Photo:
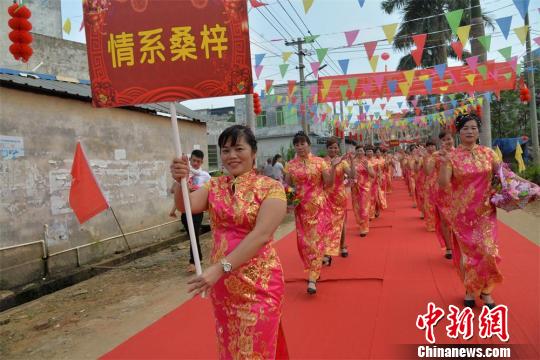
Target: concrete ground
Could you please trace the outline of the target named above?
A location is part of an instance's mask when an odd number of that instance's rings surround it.
[[[137,260],[73,286],[0,313],[0,359],[94,359],[102,355],[180,305],[190,297],[186,294],[186,281],[192,275],[186,271],[188,262],[188,242],[182,242],[157,253]],[[540,201],[523,210],[519,210],[509,213],[498,211],[499,219],[535,243],[540,245]],[[279,239],[294,229],[294,218],[290,213],[276,233],[276,239]],[[208,255],[211,244],[211,235],[207,233],[201,237],[204,258],[208,260]]]

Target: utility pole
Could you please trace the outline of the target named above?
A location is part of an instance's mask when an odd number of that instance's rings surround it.
[[[481,64],[487,60],[487,54],[482,44],[477,39],[485,35],[485,32],[483,23],[482,12],[480,4],[480,0],[471,0],[471,40],[470,38],[472,56],[479,56],[478,60]],[[491,105],[489,101],[485,101],[483,104],[482,119],[482,128],[480,134],[480,143],[485,146],[492,147],[491,128]]]
[[[525,64],[525,68],[527,75],[527,84],[530,92],[531,98],[529,102],[529,115],[531,127],[532,151],[533,160],[536,165],[540,165],[540,153],[539,146],[538,125],[536,105],[536,96],[534,80],[534,67],[532,54],[531,50],[530,27],[529,27],[526,38],[526,47],[527,55]],[[528,10],[525,17],[525,25],[529,26],[529,17]]]
[[[306,54],[301,46],[307,41],[304,39],[298,37],[296,41],[285,42],[285,45],[290,46],[297,46],[297,52],[299,63],[299,65],[295,68],[299,69],[300,87],[300,102],[301,126],[304,132],[309,136],[309,128],[306,119],[306,114],[307,110],[304,101],[304,91],[305,83],[304,68],[303,59]]]

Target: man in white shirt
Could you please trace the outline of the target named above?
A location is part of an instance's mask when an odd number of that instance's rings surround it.
[[[200,150],[193,150],[190,159],[190,174],[187,185],[190,192],[194,191],[198,189],[211,179],[211,177],[208,172],[204,171],[201,167],[204,159],[204,153]],[[195,236],[200,260],[202,261],[202,254],[200,246],[199,237],[200,229],[204,213],[192,214]],[[193,252],[191,248],[191,241],[190,243],[190,265],[188,270],[191,272],[195,271]],[[187,216],[182,212],[181,220],[185,230],[188,232]],[[176,218],[176,206],[174,206],[169,215]]]

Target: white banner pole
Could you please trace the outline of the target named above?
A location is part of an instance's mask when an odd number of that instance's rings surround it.
[[[187,184],[187,180],[183,177],[180,184],[182,191],[184,206],[188,225],[188,229],[195,266],[197,275],[202,275],[202,269],[200,261],[198,249],[195,236],[194,228],[188,189]],[[179,134],[179,130],[177,120],[176,106],[175,106],[174,102],[170,102],[170,109],[171,121],[173,132],[173,137],[175,148],[176,157],[182,157],[182,149]]]

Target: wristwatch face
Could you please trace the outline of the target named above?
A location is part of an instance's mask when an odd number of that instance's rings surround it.
[[[224,262],[222,263],[224,272],[230,272],[232,269],[232,265],[230,263]]]

